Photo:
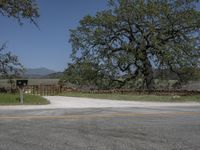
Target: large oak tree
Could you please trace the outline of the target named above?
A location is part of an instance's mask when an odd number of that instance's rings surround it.
[[[110,0],[109,3],[110,8],[107,10],[99,12],[94,16],[85,16],[80,22],[79,26],[75,29],[71,30],[72,56],[74,62],[86,59],[92,62],[99,64],[103,70],[108,70],[112,75],[110,79],[119,83],[120,87],[126,84],[125,83],[138,77],[143,79],[144,85],[147,89],[152,90],[153,88],[154,70],[167,70],[175,73],[182,83],[185,79],[184,77],[192,74],[191,70],[200,66],[200,13],[196,6],[198,2],[197,0]]]

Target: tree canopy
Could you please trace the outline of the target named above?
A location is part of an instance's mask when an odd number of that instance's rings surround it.
[[[68,68],[64,71],[64,75],[61,80],[61,83],[67,84],[71,84],[75,85],[79,88],[92,89],[101,88],[105,88],[107,85],[108,80],[106,76],[105,77],[106,73],[102,71],[98,64],[85,60],[77,61],[77,62],[73,64],[68,64]]]
[[[21,22],[22,24],[22,19],[28,19],[33,23],[36,25],[37,25],[36,21],[35,19],[39,17],[38,7],[34,0],[0,0],[0,12],[3,16],[12,17],[18,20],[20,24]]]
[[[19,63],[18,57],[14,55],[13,55],[9,52],[5,52],[6,45],[4,43],[0,48],[0,77],[7,78],[13,77],[17,77],[21,76],[21,75],[23,72],[23,68],[21,63]]]
[[[117,85],[123,86],[128,82],[137,78],[143,79],[144,86],[149,90],[153,89],[153,85],[155,77],[153,72],[156,70],[168,70],[176,74],[180,82],[182,82],[186,80],[185,76],[192,75],[191,71],[200,66],[200,13],[196,6],[198,2],[197,0],[146,0],[109,0],[109,9],[99,12],[94,16],[87,15],[81,20],[79,25],[76,29],[70,30],[71,34],[70,41],[72,45],[72,58],[74,63],[83,59],[99,65],[100,69],[108,71],[111,80],[118,83]]]

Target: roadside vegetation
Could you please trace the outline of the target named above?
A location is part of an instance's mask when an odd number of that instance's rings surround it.
[[[185,96],[181,96],[175,95],[174,96],[170,95],[164,96],[163,94],[162,96],[158,95],[143,95],[125,94],[120,94],[112,93],[106,94],[88,93],[75,92],[71,92],[71,93],[60,94],[63,96],[74,97],[80,97],[91,98],[102,99],[117,100],[134,101],[149,101],[154,102],[152,101],[159,102],[185,102],[189,101],[200,102],[200,95]]]
[[[19,94],[0,94],[0,105],[20,105]],[[49,101],[48,101],[44,98],[40,96],[34,95],[29,95],[25,94],[24,97],[24,105],[42,105],[49,104]]]

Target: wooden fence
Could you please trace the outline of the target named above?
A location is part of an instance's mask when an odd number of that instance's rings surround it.
[[[62,93],[75,92],[83,92],[88,93],[105,94],[111,93],[124,94],[136,94],[141,95],[146,94],[165,95],[200,95],[200,91],[198,90],[182,90],[184,89],[176,90],[152,90],[150,94],[148,90],[143,90],[125,89],[121,89],[103,90],[87,90],[75,89],[61,86],[57,85],[29,85],[25,87],[24,92],[27,94],[32,94],[44,96],[49,96],[58,95]],[[2,88],[0,88],[0,93],[4,93],[11,92],[11,91],[14,93],[18,92],[18,89],[15,87],[11,88],[13,89],[7,88],[8,89]]]
[[[33,94],[37,95],[46,96],[57,95],[61,93],[68,92],[72,92],[76,90],[69,88],[56,85],[30,85],[26,87],[25,86],[24,92],[25,90],[25,93],[29,94]]]

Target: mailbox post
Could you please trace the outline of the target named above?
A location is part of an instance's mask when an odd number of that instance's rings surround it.
[[[27,86],[28,82],[28,80],[16,80],[16,84],[19,89],[20,95],[20,104],[23,104],[24,103],[23,96],[23,91],[25,86]]]

